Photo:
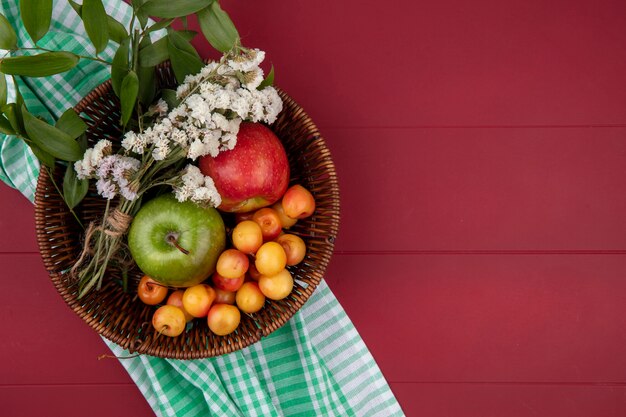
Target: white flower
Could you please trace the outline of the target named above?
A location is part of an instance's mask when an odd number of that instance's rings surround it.
[[[259,101],[254,101],[250,110],[250,118],[253,122],[257,122],[263,120],[265,115],[265,108],[261,102]]]
[[[116,187],[114,183],[110,180],[105,179],[101,177],[96,183],[96,187],[99,194],[108,199],[113,199],[116,195]]]
[[[126,199],[130,201],[134,201],[138,197],[136,192],[131,189],[130,187],[126,186],[122,187],[120,187],[120,194]]]
[[[122,141],[122,147],[128,151],[133,152],[137,154],[142,154],[146,146],[148,145],[146,135],[142,134],[137,134],[132,131],[128,131],[125,135]]]
[[[177,128],[173,128],[170,136],[173,141],[178,144],[184,147],[188,146],[188,139],[186,134],[184,131]]]
[[[112,151],[112,146],[111,142],[105,139],[101,139],[93,148],[93,152],[91,154],[91,166],[98,167],[104,156],[110,155]]]
[[[256,67],[264,60],[265,56],[265,52],[258,49],[254,49],[248,51],[245,55],[236,57],[228,61],[228,65],[233,69],[237,71],[246,72],[250,71]]]
[[[192,87],[188,84],[186,84],[184,83],[179,86],[178,87],[176,91],[176,96],[179,100],[180,99],[184,98],[190,89]]]
[[[204,175],[201,172],[199,168],[193,165],[187,165],[185,174],[182,177],[183,183],[186,185],[198,187],[203,185],[205,181]]]
[[[203,146],[204,144],[202,156],[206,155],[210,155],[211,157],[215,157],[219,154],[221,133],[219,130],[213,130],[207,132],[204,136],[202,140]]]
[[[149,107],[149,111],[153,114],[157,114],[162,117],[162,116],[166,115],[168,110],[168,106],[166,102],[162,99],[159,99],[157,103]]]
[[[194,94],[187,99],[187,104],[189,109],[191,109],[191,113],[189,115],[190,118],[194,119],[198,123],[193,123],[199,126],[205,124],[207,120],[211,121],[211,110],[202,96],[198,94]]]
[[[111,157],[115,159],[114,164],[113,171],[112,169],[113,176],[117,178],[125,175],[130,172],[134,172],[138,170],[141,164],[139,160],[131,157],[118,155],[114,155]]]
[[[196,203],[210,205],[216,207],[221,204],[221,197],[218,192],[211,177],[205,177],[197,167],[193,165],[189,165],[185,168],[183,176],[181,176],[182,184],[174,187],[174,194],[179,202],[190,200]]]
[[[249,90],[256,90],[263,80],[263,71],[259,68],[258,68],[251,71],[247,72],[244,76],[246,80],[245,87]]]
[[[227,134],[223,135],[221,140],[222,144],[221,150],[232,150],[235,146],[237,142],[237,136],[233,134]]]
[[[200,72],[200,75],[204,78],[205,78],[211,75],[211,72],[215,70],[219,65],[217,62],[210,62],[202,68]]]
[[[192,160],[194,160],[201,156],[205,154],[204,150],[205,146],[201,140],[196,139],[191,143],[189,148],[188,150],[187,157]]]
[[[232,92],[225,89],[221,89],[216,92],[215,100],[211,103],[214,108],[223,109],[227,109],[231,106],[231,102],[233,98],[232,96]]]
[[[83,155],[83,159],[75,162],[74,167],[75,170],[79,179],[83,179],[90,178],[94,173],[95,167],[92,166],[91,161],[91,156],[93,152],[93,148],[88,148]]]
[[[108,176],[112,173],[117,159],[117,155],[110,155],[103,158],[99,166],[96,171],[96,176],[99,178],[104,178]]]

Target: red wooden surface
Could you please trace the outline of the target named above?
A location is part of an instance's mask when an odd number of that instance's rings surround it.
[[[335,255],[327,279],[365,340],[408,416],[622,416],[626,414],[626,179],[626,7],[625,1],[571,1],[449,0],[433,1],[311,0],[238,2],[224,0],[247,45],[264,48],[277,71],[277,82],[307,110],[319,126],[333,153],[342,186],[342,225]],[[4,325],[0,342],[0,402],[5,416],[26,416],[45,415],[74,416],[110,416],[124,404],[127,415],[149,416],[151,411],[120,365],[114,360],[97,361],[108,350],[96,335],[67,309],[48,280],[36,251],[32,206],[8,187],[0,185],[0,274],[6,295],[0,309]]]

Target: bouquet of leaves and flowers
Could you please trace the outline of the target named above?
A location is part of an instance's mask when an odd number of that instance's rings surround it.
[[[222,201],[211,177],[203,175],[193,162],[203,155],[217,156],[221,151],[232,149],[236,144],[240,123],[244,121],[272,123],[282,108],[282,102],[272,84],[273,70],[266,78],[260,66],[266,53],[242,46],[233,23],[216,0],[132,0],[133,16],[129,25],[125,26],[106,13],[101,0],[84,0],[82,4],[68,0],[82,20],[94,48],[94,55],[80,56],[70,52],[46,50],[37,46],[37,41],[47,33],[51,20],[52,0],[21,0],[20,5],[23,22],[35,46],[18,46],[15,31],[4,17],[0,14],[0,47],[14,55],[0,60],[0,72],[13,76],[43,77],[67,71],[84,59],[98,61],[110,66],[113,90],[119,98],[121,110],[120,126],[123,133],[120,147],[116,152],[111,141],[103,139],[88,148],[85,136],[87,126],[73,110],[69,109],[52,125],[30,114],[18,92],[16,103],[7,103],[5,78],[0,76],[0,131],[24,139],[50,175],[56,169],[66,169],[61,192],[71,211],[88,192],[88,181],[95,181],[97,192],[108,201],[101,222],[87,225],[84,251],[70,272],[77,278],[80,296],[101,285],[108,264],[125,259],[123,239],[131,219],[140,208],[143,194],[156,187],[170,186],[178,201],[192,201],[199,205],[216,207]],[[223,53],[219,61],[204,64],[190,42],[195,34],[185,29],[187,15],[196,14],[203,34],[212,46]],[[154,67],[169,59],[179,85],[177,90],[157,90]],[[111,63],[98,56],[111,42],[118,46]],[[172,27],[178,20],[182,29],[176,30]],[[110,204],[115,197],[115,207]]]

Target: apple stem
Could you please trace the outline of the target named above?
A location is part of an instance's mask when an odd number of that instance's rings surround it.
[[[190,252],[184,248],[179,245],[177,239],[175,235],[171,234],[169,234],[166,239],[167,239],[167,242],[171,244],[184,254],[188,256]]]

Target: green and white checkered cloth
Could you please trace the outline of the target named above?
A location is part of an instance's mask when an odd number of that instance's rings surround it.
[[[121,362],[158,416],[216,416],[220,417],[277,416],[403,416],[402,411],[374,360],[348,317],[326,284],[322,282],[307,303],[286,325],[254,345],[242,350],[215,358],[183,361],[162,359],[144,355]],[[30,112],[53,121],[109,76],[108,68],[96,62],[82,59],[76,68],[64,74],[43,78],[18,78],[17,82]],[[33,201],[39,169],[38,162],[29,149],[20,139],[0,134],[0,179]],[[80,18],[64,0],[55,0],[51,30],[37,45],[45,48],[70,51],[79,54],[93,54],[93,49],[85,34]],[[1,11],[17,30],[20,46],[34,46],[21,22],[18,4],[15,0],[1,0]],[[126,25],[130,20],[130,7],[120,0],[104,1],[107,12]],[[128,352],[106,340],[105,341],[116,356],[127,356]],[[115,49],[110,46],[99,56],[110,60]],[[8,78],[10,101],[15,99],[14,87]]]

